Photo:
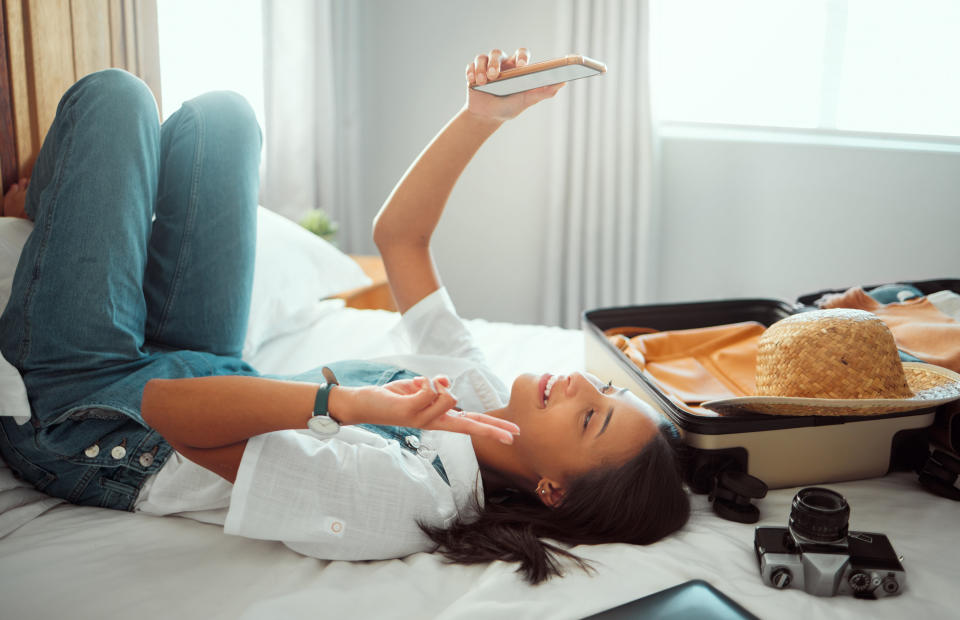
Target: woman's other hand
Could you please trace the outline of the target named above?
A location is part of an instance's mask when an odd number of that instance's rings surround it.
[[[507,444],[512,443],[514,435],[519,434],[519,428],[514,424],[489,415],[455,410],[457,399],[448,391],[449,380],[444,377],[438,377],[431,380],[424,377],[418,377],[413,379],[397,381],[381,386],[353,387],[339,386],[330,393],[329,412],[344,424],[357,424],[361,423],[413,427],[428,430],[442,430],[495,439]]]
[[[12,185],[4,196],[2,206],[2,216],[29,219],[25,211],[25,200],[29,179],[22,179]]]
[[[514,118],[527,108],[545,99],[553,97],[565,83],[546,86],[506,96],[498,96],[473,89],[472,86],[485,84],[499,78],[501,71],[526,65],[529,61],[530,55],[526,48],[519,48],[513,55],[508,57],[499,49],[493,49],[487,54],[480,54],[466,67],[467,93],[467,109],[476,116],[500,122]]]

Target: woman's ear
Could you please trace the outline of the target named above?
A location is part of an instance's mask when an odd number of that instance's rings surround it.
[[[565,490],[561,485],[554,481],[543,477],[538,483],[535,493],[537,497],[542,503],[551,508],[556,507],[563,498],[565,494]]]

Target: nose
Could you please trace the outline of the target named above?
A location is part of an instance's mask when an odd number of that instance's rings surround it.
[[[565,392],[569,396],[575,396],[582,390],[597,390],[596,386],[581,372],[575,372],[568,376],[568,381]]]

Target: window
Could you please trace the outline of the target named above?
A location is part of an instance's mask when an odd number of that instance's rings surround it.
[[[259,123],[263,127],[263,67],[262,0],[162,0],[158,4],[158,26],[160,50],[162,109],[164,120],[177,110],[184,101],[211,90],[233,90],[244,96],[255,110]]]
[[[652,55],[653,95],[658,117],[662,120],[948,136],[960,136],[960,80],[956,76],[956,59],[960,57],[960,38],[955,35],[960,22],[960,2],[951,0],[654,0],[652,15]]]

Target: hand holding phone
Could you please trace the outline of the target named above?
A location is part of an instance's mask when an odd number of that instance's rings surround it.
[[[523,64],[502,70],[496,80],[481,83],[481,78],[470,88],[498,96],[505,96],[542,87],[601,74],[606,72],[606,64],[581,55],[568,55],[563,57],[531,64]]]
[[[554,96],[568,80],[600,74],[607,70],[603,63],[581,56],[574,55],[534,64],[528,64],[530,55],[526,48],[520,48],[511,56],[507,57],[497,48],[486,54],[480,54],[466,66],[466,77],[468,86],[467,109],[478,117],[500,122],[513,118],[532,105]]]

